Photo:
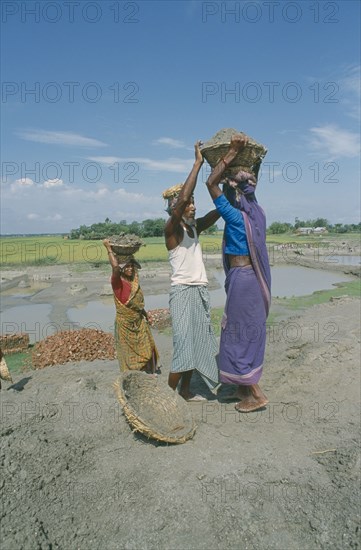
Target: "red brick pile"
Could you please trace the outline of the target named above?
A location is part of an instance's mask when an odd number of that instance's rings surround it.
[[[171,320],[170,313],[169,309],[165,308],[161,308],[159,309],[155,309],[147,311],[149,321],[151,326],[159,330],[171,326]]]
[[[88,361],[93,361],[99,359],[108,359],[112,360],[116,358],[115,348],[115,344],[113,335],[99,330],[91,329],[82,329],[80,330],[59,332],[37,343],[34,347],[32,355],[32,364],[34,368],[39,369],[53,365],[79,361],[83,360]]]

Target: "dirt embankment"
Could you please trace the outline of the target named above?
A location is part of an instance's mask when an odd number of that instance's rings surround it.
[[[247,415],[236,413],[233,404],[222,401],[225,389],[216,400],[195,376],[194,390],[208,395],[210,401],[191,405],[198,427],[194,439],[178,447],[148,442],[132,433],[123,416],[111,385],[119,374],[117,361],[78,362],[29,372],[17,377],[14,385],[1,391],[1,412],[2,418],[0,459],[4,474],[1,483],[2,518],[1,523],[2,548],[7,550],[30,549],[188,549],[321,549],[359,548],[358,518],[359,442],[360,335],[359,330],[360,300],[344,298],[318,306],[269,328],[262,387],[271,401],[265,410]],[[166,384],[172,353],[171,338],[155,333],[163,364],[162,383]]]

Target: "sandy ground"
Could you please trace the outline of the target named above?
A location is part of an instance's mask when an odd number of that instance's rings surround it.
[[[15,384],[4,384],[1,394],[1,462],[4,474],[1,481],[1,541],[3,550],[34,549],[214,549],[321,549],[359,548],[358,497],[360,467],[359,442],[360,335],[359,331],[360,303],[358,299],[340,298],[288,318],[269,329],[262,387],[271,401],[265,410],[245,415],[236,412],[233,404],[223,400],[231,388],[222,388],[217,399],[208,393],[201,380],[194,375],[194,390],[208,396],[209,402],[190,404],[198,427],[194,439],[182,445],[167,445],[149,441],[131,432],[111,387],[119,374],[117,361],[82,362],[26,372],[16,377]],[[78,297],[64,293],[66,273],[58,274],[59,289],[50,286],[41,291],[37,299],[54,299],[58,306],[57,315]],[[155,331],[154,335],[161,354],[162,366],[161,383],[166,383],[172,356],[172,338]],[[94,281],[94,294],[99,290]]]

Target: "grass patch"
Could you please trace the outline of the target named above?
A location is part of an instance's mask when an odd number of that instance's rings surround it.
[[[5,356],[6,363],[11,374],[19,374],[23,372],[32,368],[32,350],[30,346],[27,351],[19,353],[11,354]]]
[[[337,297],[345,295],[352,297],[360,297],[361,285],[360,279],[348,282],[338,283],[336,284],[334,289],[316,291],[310,295],[286,298],[277,298],[275,302],[290,309],[297,310],[306,308],[325,303],[329,301],[331,297]]]
[[[48,256],[50,257],[39,258],[29,261],[30,262],[26,265],[33,266],[46,266],[53,265],[57,264],[57,259],[56,257],[52,257]]]

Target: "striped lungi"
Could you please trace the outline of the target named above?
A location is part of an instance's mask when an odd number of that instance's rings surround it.
[[[171,287],[169,303],[173,330],[173,359],[171,369],[171,373],[179,373],[195,369],[199,372],[209,388],[213,389],[219,382],[219,374],[215,356],[218,351],[218,345],[211,325],[209,295],[207,287],[203,285],[185,285],[179,284]]]

